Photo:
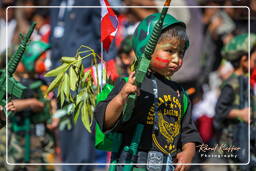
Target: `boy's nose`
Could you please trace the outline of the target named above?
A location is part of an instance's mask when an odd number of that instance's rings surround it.
[[[176,53],[172,55],[172,62],[178,64],[179,58],[178,53]]]

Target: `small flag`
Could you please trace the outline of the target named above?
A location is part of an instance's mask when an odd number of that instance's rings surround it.
[[[103,44],[103,48],[107,51],[108,51],[111,44],[116,34],[118,26],[118,19],[114,12],[110,7],[110,5],[108,1],[106,0],[100,0],[102,8],[101,11],[101,40]]]

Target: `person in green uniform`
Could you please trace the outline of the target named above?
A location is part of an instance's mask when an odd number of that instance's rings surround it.
[[[51,114],[50,99],[44,98],[46,97],[47,85],[45,81],[39,76],[39,71],[42,64],[42,60],[40,57],[50,48],[49,44],[39,41],[34,41],[29,44],[17,69],[16,74],[17,78],[26,88],[22,99],[14,99],[13,103],[16,109],[16,114],[9,118],[9,134],[8,159],[8,163],[47,163],[54,162],[54,146],[55,148],[54,134],[47,126],[51,121]],[[54,166],[28,166],[16,165],[9,170],[20,170],[18,169],[33,170],[37,168],[43,170],[53,170]]]
[[[256,36],[253,34],[240,34],[235,37],[227,44],[223,47],[222,51],[222,55],[226,60],[230,61],[234,69],[233,73],[231,75],[228,79],[223,82],[221,89],[221,93],[217,101],[215,109],[214,126],[217,134],[217,138],[218,144],[227,147],[236,147],[240,149],[232,151],[219,151],[227,156],[232,154],[232,157],[226,158],[227,162],[232,163],[247,163],[249,160],[248,156],[249,152],[248,137],[248,128],[250,121],[250,117],[249,113],[250,109],[248,98],[249,91],[248,86],[249,58],[249,53],[256,45]],[[228,166],[231,168],[239,170],[248,171],[255,168],[249,165],[239,166]]]

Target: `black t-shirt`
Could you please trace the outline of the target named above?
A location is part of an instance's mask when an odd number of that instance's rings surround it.
[[[182,94],[181,87],[176,83],[156,74],[148,74],[142,84],[140,91],[140,96],[138,96],[136,101],[134,111],[130,120],[126,122],[123,122],[121,116],[113,128],[107,131],[104,130],[104,117],[107,105],[118,93],[126,82],[122,79],[118,81],[106,100],[101,102],[96,106],[95,115],[97,121],[101,129],[106,132],[113,131],[123,133],[123,143],[121,147],[125,145],[130,145],[131,140],[137,123],[141,123],[145,125],[141,140],[139,147],[139,151],[145,151],[154,150],[163,152],[165,154],[175,154],[182,145],[189,142],[200,143],[202,142],[197,130],[191,118],[191,106],[190,102],[183,119],[181,116],[182,108]],[[155,110],[154,105],[154,99],[152,77],[154,77],[157,83],[158,95],[157,106],[158,104],[158,131],[154,132],[152,129],[154,121]]]

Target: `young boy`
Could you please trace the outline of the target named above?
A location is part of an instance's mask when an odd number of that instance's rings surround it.
[[[248,101],[248,75],[249,67],[248,63],[249,58],[248,49],[251,51],[256,45],[256,36],[253,34],[250,35],[250,47],[248,47],[249,39],[249,34],[242,34],[233,38],[222,50],[222,54],[225,60],[230,61],[234,69],[232,74],[223,84],[221,92],[216,105],[215,112],[214,124],[216,131],[218,134],[218,140],[220,145],[223,144],[227,146],[232,146],[241,148],[238,151],[232,152],[233,156],[237,155],[237,158],[229,158],[227,162],[248,163],[248,127],[250,122],[250,118],[249,113],[250,109]],[[246,170],[251,170],[253,167],[249,165],[241,166],[229,166],[233,169]],[[250,53],[253,54],[253,51]]]
[[[116,157],[119,163],[124,163],[124,157],[123,146],[130,145],[134,132],[135,128],[138,123],[144,124],[144,129],[138,149],[138,154],[136,159],[134,159],[134,163],[146,163],[154,160],[151,154],[160,158],[161,162],[170,164],[171,162],[184,163],[191,163],[195,152],[195,147],[197,143],[201,143],[201,139],[191,118],[191,103],[185,111],[182,118],[183,104],[183,89],[176,83],[169,79],[175,72],[179,70],[182,65],[183,57],[189,41],[185,31],[186,28],[184,23],[175,19],[173,16],[167,14],[164,20],[162,31],[155,50],[152,56],[150,67],[144,81],[141,86],[140,90],[134,85],[135,79],[133,71],[129,76],[128,82],[121,80],[116,83],[115,87],[105,101],[101,102],[96,106],[95,115],[96,119],[102,130],[106,133],[110,131],[115,132],[122,133],[123,137],[121,147],[117,154],[112,154],[112,158]],[[159,18],[160,14],[156,13],[149,16],[143,20],[137,27],[133,36],[133,48],[139,61],[141,55],[156,22]],[[127,101],[129,93],[137,93],[138,96],[135,105],[132,116],[127,122],[122,121],[122,112]],[[177,165],[175,170],[184,170],[188,169],[188,165]],[[164,170],[168,167],[162,166],[157,166],[155,170]],[[138,165],[134,167],[143,167],[149,170],[149,166],[140,166]],[[171,156],[172,162],[168,161],[168,156]],[[117,170],[123,167],[118,165]],[[153,170],[155,168],[150,166]]]
[[[20,82],[26,87],[26,91],[25,91],[22,99],[14,99],[13,101],[16,111],[15,115],[9,117],[9,135],[8,162],[13,163],[45,163],[54,162],[50,160],[54,155],[54,135],[52,130],[48,129],[49,122],[51,119],[51,112],[50,103],[49,99],[44,98],[47,88],[47,86],[44,80],[40,78],[39,74],[43,71],[40,69],[43,64],[40,57],[50,48],[49,44],[39,41],[35,41],[30,43],[27,47],[22,59],[17,68],[15,75]],[[18,165],[13,168],[7,168],[10,170],[32,170],[36,168],[33,166],[18,166]],[[53,170],[53,167],[40,166],[38,169],[45,170]]]

